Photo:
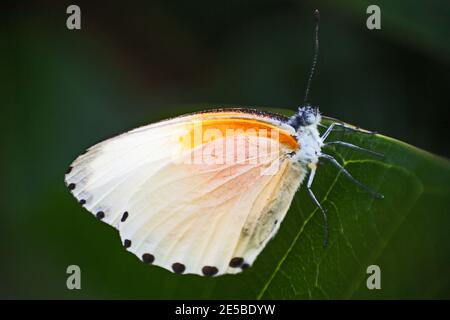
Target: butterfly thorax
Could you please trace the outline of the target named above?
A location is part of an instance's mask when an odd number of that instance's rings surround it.
[[[321,120],[321,116],[317,108],[315,108],[308,106],[304,106],[299,108],[297,113],[290,118],[288,123],[297,131],[297,139],[299,146],[299,150],[294,154],[293,159],[305,165],[314,164],[318,162],[319,157],[323,143],[318,130],[318,126]]]
[[[316,125],[309,125],[311,126],[303,127],[299,128],[297,132],[297,140],[299,144],[299,149],[292,158],[297,161],[303,164],[307,165],[312,164],[316,164],[318,161],[322,146],[323,146],[323,142],[320,137],[319,132]]]

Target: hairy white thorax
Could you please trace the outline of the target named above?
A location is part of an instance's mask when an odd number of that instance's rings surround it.
[[[299,150],[296,153],[293,157],[293,160],[305,165],[315,165],[318,161],[319,157],[321,153],[321,149],[323,145],[323,141],[320,136],[318,129],[318,125],[320,122],[320,116],[318,116],[315,122],[308,126],[304,126],[299,128],[297,132],[297,140],[300,146]]]

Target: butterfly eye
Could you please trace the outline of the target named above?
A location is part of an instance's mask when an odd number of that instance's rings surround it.
[[[314,108],[309,105],[306,106],[302,107],[299,108],[299,109],[296,120],[301,126],[308,126],[316,123],[317,121],[317,116],[318,112],[316,108]]]
[[[316,116],[313,112],[305,114],[304,119],[305,124],[308,125],[314,124],[316,120]]]

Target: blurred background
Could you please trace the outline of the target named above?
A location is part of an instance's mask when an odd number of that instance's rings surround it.
[[[235,0],[198,1],[131,1],[102,2],[82,1],[20,1],[2,5],[0,25],[2,116],[2,203],[0,285],[0,298],[71,298],[124,297],[120,286],[126,287],[126,280],[112,289],[104,285],[108,274],[94,268],[90,275],[93,285],[77,295],[65,289],[65,266],[71,263],[88,265],[92,259],[110,259],[110,255],[100,253],[103,246],[117,247],[117,235],[112,231],[94,242],[92,236],[99,226],[73,217],[81,216],[79,207],[64,188],[63,175],[70,162],[86,148],[103,139],[152,121],[211,106],[246,106],[295,109],[302,102],[313,53],[313,8],[321,9],[319,68],[313,82],[310,100],[325,114],[398,139],[445,157],[450,156],[448,140],[450,64],[450,3],[446,1],[376,1],[381,9],[381,30],[368,30],[366,8],[373,2],[360,0],[330,1]],[[81,30],[68,30],[66,9],[71,3],[81,7]],[[135,297],[147,297],[136,282]],[[94,246],[93,252],[85,252],[88,246]]]

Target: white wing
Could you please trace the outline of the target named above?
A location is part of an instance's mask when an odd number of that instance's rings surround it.
[[[217,111],[181,117],[136,129],[96,145],[75,160],[66,176],[66,183],[73,194],[84,207],[100,219],[118,229],[125,247],[147,263],[152,263],[178,273],[191,273],[203,275],[217,275],[225,273],[235,273],[252,264],[267,242],[276,232],[288,209],[294,195],[304,176],[303,168],[290,160],[289,154],[295,147],[270,136],[261,136],[260,131],[227,136],[218,134],[208,140],[193,141],[193,129],[200,124],[208,124],[210,129],[225,128],[240,126],[273,129],[286,136],[294,133],[291,129],[269,115],[238,111]],[[229,160],[230,150],[235,152]]]

